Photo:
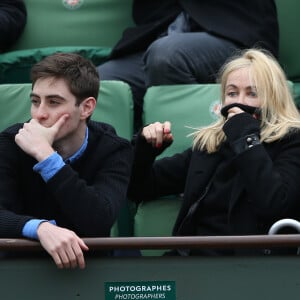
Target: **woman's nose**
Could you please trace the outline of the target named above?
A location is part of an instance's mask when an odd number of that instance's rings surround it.
[[[245,95],[241,94],[240,93],[237,99],[237,103],[244,104],[245,100]]]

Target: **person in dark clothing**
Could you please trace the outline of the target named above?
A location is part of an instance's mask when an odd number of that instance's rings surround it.
[[[5,51],[9,49],[16,41],[19,37],[23,31],[25,27],[27,19],[27,13],[25,4],[23,0],[1,0],[0,3],[0,53]]]
[[[99,78],[96,68],[91,62],[76,54],[66,53],[57,53],[44,59],[32,67],[31,118],[27,123],[13,125],[0,133],[0,238],[24,238],[37,239],[53,259],[59,268],[86,267],[83,252],[89,249],[80,237],[106,237],[110,235],[110,231],[126,198],[133,154],[130,142],[116,135],[114,128],[107,124],[89,120],[95,108],[99,90]]]
[[[216,122],[195,132],[193,146],[182,153],[173,156],[155,160],[158,155],[173,142],[170,122],[149,124],[140,131],[135,141],[135,155],[128,195],[134,201],[149,201],[156,197],[183,193],[183,202],[173,230],[174,236],[188,236],[199,235],[203,236],[250,235],[266,234],[273,223],[282,218],[300,218],[300,187],[299,183],[300,173],[300,115],[295,105],[284,73],[276,59],[264,50],[249,49],[227,62],[221,70],[221,80],[222,114]],[[177,251],[183,255],[201,255],[238,254],[238,250],[217,249],[208,251],[197,250]]]
[[[217,72],[226,60],[237,49],[249,48],[254,46],[267,49],[276,57],[278,53],[278,24],[276,6],[273,0],[256,0],[252,1],[242,0],[238,1],[230,0],[152,0],[148,1],[140,0],[133,0],[132,14],[135,26],[125,30],[122,37],[112,50],[110,60],[98,67],[102,80],[119,80],[127,82],[132,88],[135,107],[135,123],[140,124],[143,105],[143,99],[145,92],[148,87],[159,85],[209,83],[215,82]]]

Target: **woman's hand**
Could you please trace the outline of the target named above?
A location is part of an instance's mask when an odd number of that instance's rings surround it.
[[[147,142],[152,144],[153,147],[160,148],[164,143],[168,144],[172,143],[173,139],[173,136],[171,132],[171,123],[168,121],[163,122],[165,123],[156,122],[144,127],[141,134],[146,140]]]
[[[245,112],[241,109],[237,107],[233,107],[229,109],[228,112],[227,119],[229,119],[235,115],[238,114],[243,113]]]

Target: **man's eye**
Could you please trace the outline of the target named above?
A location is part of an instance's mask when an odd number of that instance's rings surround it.
[[[34,105],[38,105],[39,101],[35,99],[31,99],[31,103]]]
[[[56,100],[50,100],[50,104],[52,105],[56,105],[60,104],[60,102]]]

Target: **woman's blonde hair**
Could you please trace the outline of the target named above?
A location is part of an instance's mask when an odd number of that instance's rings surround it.
[[[225,99],[225,92],[228,76],[234,71],[244,68],[248,68],[251,79],[257,91],[257,94],[261,101],[261,141],[268,143],[272,142],[281,138],[289,132],[293,128],[300,128],[300,115],[295,104],[284,72],[274,57],[266,51],[257,49],[249,49],[243,51],[238,55],[230,59],[220,70],[221,98],[223,106]],[[209,153],[216,152],[221,144],[226,140],[226,138],[222,128],[226,119],[222,115],[218,120],[209,126],[198,129],[194,134],[194,138],[193,147],[201,150],[205,150]]]

